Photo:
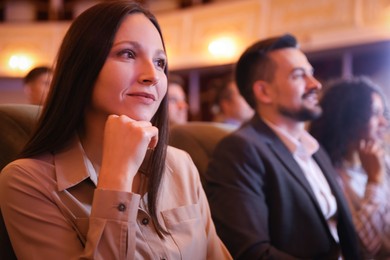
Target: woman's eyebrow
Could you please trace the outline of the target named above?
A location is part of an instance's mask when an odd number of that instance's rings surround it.
[[[161,55],[166,57],[167,56],[165,51],[162,49],[160,49],[156,51],[157,56],[158,55]]]
[[[121,41],[113,43],[113,46],[115,46],[123,44],[128,44],[133,46],[137,48],[140,48],[141,46],[138,42],[134,41],[128,41],[124,40],[126,41]]]
[[[128,41],[124,40],[124,41],[115,42],[113,45],[113,47],[118,45],[125,44],[131,45],[133,47],[137,49],[142,49],[142,45],[139,42],[135,41]],[[162,55],[166,57],[167,56],[165,50],[161,49],[158,49],[156,52],[157,55]]]

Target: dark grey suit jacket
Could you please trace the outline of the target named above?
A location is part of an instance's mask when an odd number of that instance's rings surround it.
[[[340,239],[340,246],[336,243],[331,234],[326,220],[323,215],[312,190],[301,169],[288,149],[270,128],[256,115],[253,119],[243,126],[237,131],[223,139],[217,146],[212,160],[207,170],[205,188],[209,201],[213,218],[219,235],[235,259],[337,259],[341,248],[343,256],[347,259],[359,259],[359,252],[357,238],[346,202],[339,187],[334,178],[335,173],[330,161],[324,151],[320,149],[313,157],[322,170],[337,201],[337,226]]]

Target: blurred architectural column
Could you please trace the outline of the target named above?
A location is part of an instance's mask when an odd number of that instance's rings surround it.
[[[342,56],[342,78],[347,79],[353,77],[353,56],[351,52],[350,51],[346,51]]]
[[[29,1],[7,1],[5,4],[4,10],[5,14],[4,15],[5,21],[10,22],[30,22],[35,20],[36,18],[36,9],[34,3]]]
[[[63,18],[64,10],[64,5],[63,0],[50,0],[49,5],[49,20],[59,20]]]

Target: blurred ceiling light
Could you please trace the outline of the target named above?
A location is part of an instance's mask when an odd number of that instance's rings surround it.
[[[19,54],[15,55],[12,55],[9,60],[8,64],[11,69],[13,70],[17,70],[25,72],[25,71],[29,70],[32,66],[33,62],[31,58],[25,55]]]
[[[235,56],[237,50],[235,42],[232,38],[228,37],[222,37],[212,41],[208,46],[209,51],[213,56],[218,57],[230,58],[234,56]]]

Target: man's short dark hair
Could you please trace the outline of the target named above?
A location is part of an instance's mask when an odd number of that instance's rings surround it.
[[[255,81],[258,80],[272,81],[275,70],[275,63],[269,58],[268,53],[279,49],[288,48],[298,48],[298,44],[296,38],[292,35],[286,34],[284,35],[265,39],[255,43],[246,49],[237,62],[235,70],[235,77],[238,88],[241,94],[252,108],[256,108],[256,104],[253,93],[252,86]]]
[[[215,92],[214,104],[219,106],[222,101],[225,100],[231,100],[232,96],[233,96],[233,92],[230,87],[230,85],[233,81],[234,83],[234,78],[230,74],[226,76],[221,78],[220,79],[219,77],[217,82],[216,80],[214,84]]]
[[[40,67],[36,67],[29,71],[26,76],[25,76],[23,80],[25,84],[26,84],[33,81],[41,75],[47,73],[51,72],[52,71],[51,68],[44,66],[38,66]]]

